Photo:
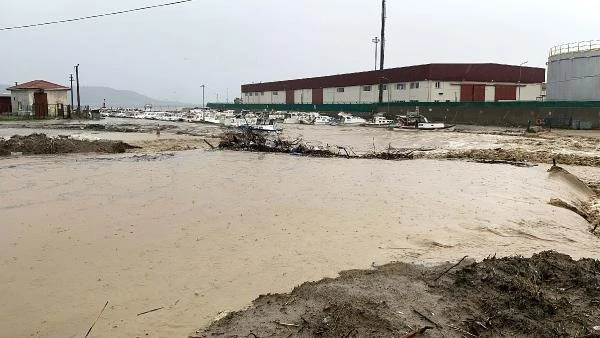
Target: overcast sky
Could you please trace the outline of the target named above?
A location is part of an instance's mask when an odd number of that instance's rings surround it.
[[[35,79],[42,79],[66,85],[74,64],[80,63],[80,84],[133,90],[154,98],[197,103],[201,101],[201,84],[206,84],[206,101],[215,101],[217,93],[223,102],[228,89],[230,102],[239,94],[241,84],[370,70],[374,67],[374,45],[371,41],[380,31],[380,0],[196,0],[180,5],[76,22],[16,30],[0,31],[0,83],[24,82]],[[388,0],[386,40],[386,68],[437,62],[484,62],[518,64],[527,61],[529,66],[545,67],[549,49],[556,44],[600,38],[600,1],[592,0],[424,0],[416,1]],[[170,2],[166,0],[20,0],[3,2],[0,12],[0,28],[84,16]]]

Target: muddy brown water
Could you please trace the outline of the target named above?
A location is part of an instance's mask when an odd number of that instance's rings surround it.
[[[336,276],[340,270],[367,267],[396,260],[429,264],[458,259],[466,254],[478,260],[489,255],[528,255],[543,250],[557,250],[576,257],[600,258],[598,239],[587,232],[587,223],[575,213],[546,204],[553,197],[571,201],[587,197],[567,180],[549,176],[544,165],[530,168],[435,160],[391,161],[305,158],[287,155],[193,150],[168,156],[140,158],[134,154],[13,157],[0,160],[0,272],[0,302],[0,336],[83,337],[106,301],[110,303],[92,331],[91,337],[169,337],[184,336],[210,321],[221,311],[241,309],[259,294],[288,291],[304,281]],[[367,130],[357,138],[341,129],[290,130],[324,143],[357,140],[355,148],[368,150],[372,132],[385,145],[388,141],[378,132]],[[439,133],[412,140],[417,146],[483,143],[497,144],[498,139]],[[597,168],[568,168],[597,177]],[[136,314],[159,307],[163,309],[142,315]]]

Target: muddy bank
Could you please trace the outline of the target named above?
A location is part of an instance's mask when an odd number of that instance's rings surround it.
[[[511,139],[507,144],[493,148],[447,149],[435,147],[419,146],[397,148],[390,143],[384,148],[376,149],[374,137],[372,150],[357,152],[350,146],[331,144],[314,145],[300,138],[290,139],[277,135],[253,131],[230,131],[220,135],[221,142],[219,144],[220,149],[262,152],[275,152],[316,157],[337,157],[394,160],[411,159],[421,158],[426,159],[443,159],[466,160],[483,163],[498,164],[507,164],[521,166],[531,166],[537,163],[552,163],[554,159],[561,165],[571,165],[600,167],[600,158],[597,154],[598,139],[581,137],[577,139],[571,137],[549,136],[536,136]]]
[[[477,263],[465,261],[445,274],[452,264],[429,267],[400,263],[391,263],[368,270],[354,270],[342,272],[338,278],[305,283],[295,288],[291,293],[263,295],[256,299],[248,309],[228,314],[205,329],[196,331],[189,337],[315,337],[399,337],[425,327],[430,328],[422,335],[426,337],[455,336],[475,337],[515,336],[558,337],[562,336],[583,337],[600,337],[600,260],[589,259],[573,260],[568,256],[554,252],[542,252],[531,257],[489,258]]]
[[[572,165],[600,167],[600,157],[596,156],[590,156],[579,154],[556,153],[545,150],[532,150],[520,148],[510,149],[494,148],[496,149],[482,149],[456,150],[427,154],[423,154],[421,158],[432,158],[478,160],[499,161],[522,162],[545,163],[552,163],[554,158],[558,163],[566,165]]]
[[[66,137],[49,138],[44,134],[33,134],[25,136],[15,135],[6,140],[0,138],[0,156],[7,156],[13,154],[22,154],[26,155],[37,154],[84,153],[123,153],[129,149],[138,148],[121,141],[97,140],[93,141],[81,140],[77,140]]]

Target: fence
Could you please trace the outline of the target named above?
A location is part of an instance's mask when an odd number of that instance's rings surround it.
[[[40,105],[34,104],[32,105],[22,105],[18,107],[16,111],[12,111],[2,112],[3,115],[8,116],[14,116],[22,118],[40,119],[53,118],[90,118],[90,110],[89,106],[81,106],[81,112],[77,112],[77,109],[72,109],[70,105],[56,104]]]
[[[600,40],[590,40],[586,41],[583,41],[571,43],[563,44],[555,46],[550,50],[549,54],[550,58],[552,56],[569,53],[581,52],[595,50],[600,49]]]

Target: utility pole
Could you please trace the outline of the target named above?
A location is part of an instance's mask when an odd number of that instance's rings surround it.
[[[380,57],[380,68],[381,74],[383,77],[384,63],[385,41],[385,30],[386,8],[386,1],[382,0],[381,26],[381,39],[380,50],[381,48]],[[383,100],[383,86],[381,82],[379,84],[379,103],[381,104]],[[388,90],[391,88],[387,88]]]
[[[202,108],[206,107],[205,106],[205,99],[204,101],[205,95],[204,97],[205,93],[205,87],[206,87],[204,84],[200,86],[202,89]]]
[[[379,37],[376,37],[372,39],[372,41],[375,45],[375,63],[374,70],[377,70],[377,62],[378,44],[380,41]]]
[[[79,65],[78,63],[75,67],[76,75],[76,80],[77,98],[77,111],[79,116],[81,117],[81,113],[80,98],[80,91],[78,71]]]
[[[71,114],[74,107],[74,100],[73,85],[74,77],[73,79],[73,74],[70,74],[70,87],[71,105],[69,110],[68,108],[68,114],[67,118],[71,119]]]
[[[522,66],[528,63],[528,61],[523,61],[519,66],[519,71],[518,88],[518,101],[521,101],[521,82],[522,70]]]
[[[226,103],[229,103],[228,88],[226,88]]]

